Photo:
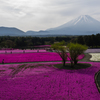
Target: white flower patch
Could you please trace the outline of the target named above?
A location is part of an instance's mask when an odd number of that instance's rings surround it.
[[[93,56],[89,59],[92,61],[100,61],[100,53],[90,53],[89,54]]]

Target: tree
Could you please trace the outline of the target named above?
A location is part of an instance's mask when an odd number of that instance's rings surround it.
[[[1,42],[1,46],[3,47],[10,48],[14,48],[15,47],[15,43],[14,42],[10,40],[6,40],[6,41]]]
[[[92,41],[91,36],[88,36],[88,38],[87,42],[88,46],[92,46]]]
[[[96,34],[95,39],[95,41],[97,46],[100,46],[100,34],[98,34],[100,33]]]
[[[63,65],[64,67],[67,59],[67,56],[65,44],[65,41],[62,41],[58,43],[53,43],[55,44],[51,45],[51,49],[52,47],[55,51],[55,52],[59,54],[62,59]]]
[[[78,36],[77,39],[77,43],[84,45],[85,44],[84,41],[83,36]]]
[[[84,52],[88,47],[86,45],[82,45],[77,43],[71,43],[67,44],[67,50],[69,51],[70,55],[70,57],[68,56],[70,59],[72,67],[73,65],[73,61],[75,65],[76,63],[77,65],[78,60],[78,56],[82,54],[83,52],[84,54]]]
[[[95,45],[95,35],[93,34],[92,33],[91,37],[92,49]]]

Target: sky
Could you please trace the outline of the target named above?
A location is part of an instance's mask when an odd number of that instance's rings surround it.
[[[76,18],[80,16],[81,15],[89,15],[94,18],[100,21],[100,0],[0,0],[0,28],[1,26],[10,27],[15,27],[24,31],[25,32],[30,30],[34,31],[45,30],[47,29],[56,27],[64,24],[70,21],[71,20]]]

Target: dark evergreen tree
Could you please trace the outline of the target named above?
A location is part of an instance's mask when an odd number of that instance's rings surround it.
[[[77,43],[84,45],[85,44],[84,41],[83,36],[79,36],[77,39]]]

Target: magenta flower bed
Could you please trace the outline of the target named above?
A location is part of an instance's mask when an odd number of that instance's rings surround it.
[[[10,50],[12,49],[6,49],[4,50],[0,50],[0,53],[5,53],[5,51],[8,53],[12,53],[10,52],[15,53],[23,53],[24,50],[26,53],[27,53],[31,52],[29,53],[36,52],[38,51],[38,50],[25,50],[14,49]],[[84,52],[87,53],[99,53],[100,51],[100,49],[88,49]],[[45,45],[41,45],[39,46],[35,46],[38,47],[42,47],[43,46],[45,49],[46,46],[50,47],[52,45],[46,45],[44,46]],[[39,49],[39,51],[39,52],[49,52],[43,49]]]
[[[29,62],[35,62],[50,61],[62,61],[61,57],[56,53],[54,52],[45,52],[41,53],[24,53],[10,54],[0,54],[0,61],[1,63],[4,58],[4,63],[14,63]],[[84,56],[84,54],[83,54],[79,56],[78,59],[82,59]],[[69,58],[68,59],[69,61]]]
[[[12,70],[8,68],[14,66],[15,67],[18,65],[0,65],[0,70],[8,70],[4,72],[6,73],[2,73],[0,79],[0,99],[3,100],[100,100],[100,93],[99,93],[95,84],[94,76],[97,71],[100,70],[100,63],[88,62],[93,65],[89,68],[76,70],[59,70],[55,68],[52,67],[48,67],[47,63],[46,65],[45,63],[44,67],[41,66],[37,68],[29,70],[30,69],[25,70],[24,72],[20,72],[19,74],[14,77],[16,78],[11,78],[8,73],[12,72],[10,71]],[[50,63],[51,66],[53,66],[51,65],[58,62]],[[41,70],[38,69],[42,68],[41,69]],[[37,73],[39,74],[36,74]]]
[[[47,52],[47,51],[43,49],[32,50],[22,50],[17,49],[13,50],[0,50],[0,53],[7,53],[8,54],[12,52],[13,53],[23,53],[25,51],[25,53],[26,53],[39,52]]]

